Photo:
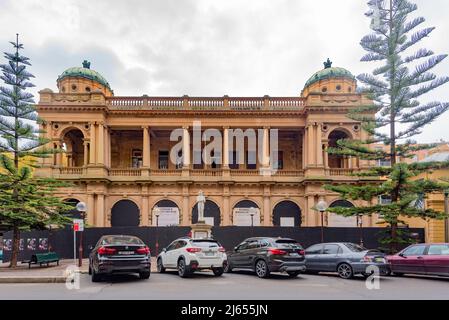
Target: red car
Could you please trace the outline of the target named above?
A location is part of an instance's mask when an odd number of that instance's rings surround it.
[[[391,271],[394,275],[413,274],[433,275],[440,276],[449,276],[449,243],[434,243],[430,244],[414,244],[404,249],[395,255],[387,256],[387,261],[390,263]]]

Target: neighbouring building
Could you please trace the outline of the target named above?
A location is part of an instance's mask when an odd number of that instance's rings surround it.
[[[103,226],[189,225],[197,220],[196,197],[201,189],[206,196],[205,215],[208,223],[215,225],[250,225],[251,221],[256,226],[320,226],[320,216],[313,208],[321,197],[330,205],[358,205],[341,199],[324,189],[323,185],[329,183],[362,183],[367,179],[349,175],[370,165],[356,158],[328,155],[325,148],[335,145],[337,140],[344,138],[363,139],[367,137],[359,124],[346,116],[349,109],[370,103],[367,99],[356,91],[356,79],[348,70],[331,66],[330,60],[325,63],[325,68],[312,75],[299,94],[291,97],[198,97],[116,96],[109,83],[85,61],[82,66],[68,69],[57,78],[57,92],[47,89],[41,90],[37,107],[39,115],[44,121],[42,127],[52,147],[66,151],[44,161],[35,174],[73,181],[73,186],[62,190],[60,196],[71,202],[83,201],[88,205],[87,220],[89,225]],[[202,131],[212,128],[220,130],[223,138],[221,151],[213,155],[218,159],[208,164],[192,160],[201,158],[201,152],[193,148],[193,121],[201,121]],[[257,150],[247,149],[247,140],[243,154],[230,150],[229,132],[238,128],[244,130],[248,128],[259,129],[261,142]],[[270,166],[270,129],[278,129],[277,171],[270,175],[260,174],[262,169]],[[170,162],[170,150],[178,141],[170,141],[170,132],[182,128],[183,150],[178,161]],[[356,218],[346,218],[330,214],[325,223],[329,226],[357,226]],[[363,226],[376,226],[377,216],[362,219]],[[236,164],[233,160],[241,157],[244,163]],[[257,151],[262,153],[262,162],[257,155]]]

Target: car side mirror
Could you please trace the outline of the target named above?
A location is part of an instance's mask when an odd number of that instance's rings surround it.
[[[403,254],[405,253],[399,253],[399,256],[403,258],[408,258]]]
[[[88,248],[89,250],[93,250],[94,246],[93,245],[89,245]]]
[[[167,250],[166,248],[163,248],[162,251],[163,252],[165,253]]]
[[[234,251],[237,252],[239,247],[237,245],[235,248],[234,246]]]

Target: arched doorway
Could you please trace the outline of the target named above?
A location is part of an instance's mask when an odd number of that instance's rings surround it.
[[[301,226],[301,210],[297,204],[289,200],[279,202],[274,208],[273,211],[273,225],[276,226],[293,227],[297,227]]]
[[[135,226],[139,226],[140,222],[140,211],[137,205],[133,201],[129,200],[120,200],[112,206],[111,215],[111,227]]]
[[[340,155],[332,154],[328,154],[328,164],[329,168],[347,168],[347,164],[346,157]],[[341,130],[337,129],[332,131],[329,135],[328,139],[329,147],[333,148],[337,148],[338,146],[337,142],[338,140],[347,139],[349,138],[348,134]]]
[[[260,226],[260,210],[258,205],[254,202],[250,200],[242,200],[235,205],[233,209],[233,224],[236,226]]]
[[[218,205],[214,202],[209,200],[206,200],[204,207],[204,215],[206,224],[212,225],[215,226],[219,226],[220,224],[220,209]],[[198,221],[198,204],[195,204],[195,205],[192,210],[192,223],[197,223]]]
[[[83,162],[85,159],[84,136],[81,130],[75,128],[66,132],[63,137],[63,147],[65,151],[63,155],[63,161],[62,165],[66,167],[81,167],[88,164]]]
[[[152,215],[152,226],[175,226],[179,225],[180,216],[178,207],[176,203],[170,200],[164,199],[166,200],[161,200],[156,203],[153,208],[151,213]],[[160,216],[155,216],[157,212]]]
[[[328,216],[328,227],[357,227],[357,218],[356,216],[348,217],[344,217],[344,216],[333,213],[329,213]],[[332,202],[329,207],[331,208],[335,207],[339,207],[350,208],[355,206],[350,202],[346,200],[337,200],[333,202]]]

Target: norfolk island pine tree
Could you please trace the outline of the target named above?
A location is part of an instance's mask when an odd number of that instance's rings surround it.
[[[389,233],[381,240],[392,252],[396,252],[399,244],[408,243],[407,235],[397,227],[403,222],[400,217],[413,217],[442,219],[447,216],[442,212],[413,205],[420,196],[425,196],[433,192],[441,192],[448,187],[447,183],[430,180],[415,179],[420,173],[449,166],[448,162],[435,162],[406,164],[397,162],[398,157],[411,159],[414,151],[431,148],[432,144],[416,145],[412,139],[421,133],[424,126],[431,123],[449,109],[449,103],[434,101],[422,104],[419,98],[448,82],[449,77],[438,77],[430,71],[445,59],[447,55],[435,55],[433,51],[423,48],[412,50],[419,42],[430,35],[435,27],[419,28],[426,20],[421,17],[410,18],[410,15],[417,10],[417,6],[407,0],[370,0],[367,5],[371,8],[365,15],[372,19],[371,26],[372,33],[361,39],[361,45],[367,53],[361,58],[362,62],[375,62],[379,65],[371,74],[361,74],[357,78],[363,85],[359,90],[373,102],[350,111],[348,117],[361,123],[369,138],[363,141],[345,139],[337,141],[337,147],[327,149],[328,153],[344,156],[354,156],[364,160],[389,160],[392,165],[385,167],[372,167],[354,175],[366,177],[379,177],[379,182],[367,183],[360,185],[327,185],[326,189],[336,192],[346,199],[361,200],[366,204],[351,208],[334,207],[327,210],[345,216],[380,214],[382,222],[388,225]],[[380,196],[388,196],[391,200],[390,204],[373,204],[373,200]],[[383,143],[387,150],[377,150],[372,148],[372,144]]]
[[[13,243],[10,267],[16,267],[19,253],[20,232],[24,230],[45,228],[51,225],[61,225],[71,222],[60,212],[66,212],[73,208],[54,195],[58,188],[69,186],[66,183],[49,178],[39,178],[33,177],[31,168],[38,166],[38,159],[52,156],[57,151],[47,147],[49,141],[43,137],[44,133],[36,126],[39,122],[34,104],[33,95],[25,90],[34,86],[30,81],[34,76],[27,71],[25,67],[30,66],[29,58],[21,55],[19,50],[23,50],[23,44],[19,44],[18,35],[15,42],[10,42],[15,49],[15,53],[3,53],[8,63],[0,65],[2,85],[0,89],[0,219],[2,225],[13,231]]]

